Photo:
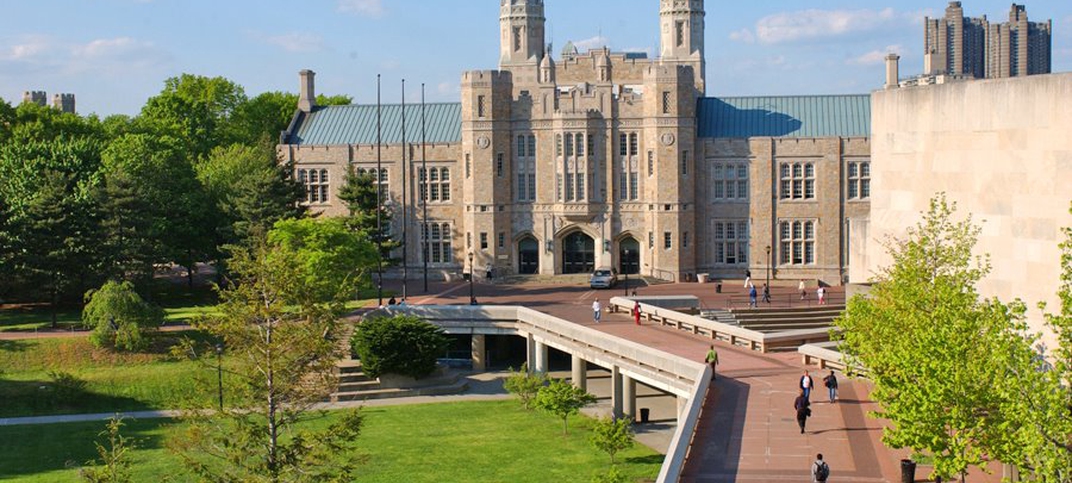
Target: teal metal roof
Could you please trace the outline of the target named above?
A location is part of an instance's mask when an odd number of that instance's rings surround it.
[[[294,132],[289,138],[289,144],[314,145],[376,144],[377,140],[377,107],[373,105],[345,105],[341,106],[322,106],[303,116]],[[426,103],[425,118],[426,139],[430,143],[457,143],[461,141],[461,103]],[[402,140],[402,106],[398,104],[382,105],[382,140],[384,144],[400,144]],[[417,104],[406,104],[406,140],[412,143],[421,141],[421,106]]]
[[[698,137],[705,138],[787,137],[791,138],[846,137],[870,137],[871,109],[869,95],[830,95],[826,96],[781,96],[706,98],[700,99],[698,109]]]

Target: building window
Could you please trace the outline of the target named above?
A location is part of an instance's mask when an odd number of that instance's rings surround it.
[[[685,150],[687,151],[682,151],[681,164],[681,172],[682,176],[688,176],[688,167],[689,151]]]
[[[469,153],[465,153],[465,176],[467,179],[471,177],[471,157]]]
[[[629,139],[629,156],[637,156],[639,151],[639,144],[638,140],[639,138],[637,133],[631,133]]]
[[[746,160],[739,162],[716,162],[712,164],[712,188],[711,193],[713,201],[747,201],[749,194],[748,165]]]
[[[639,198],[639,176],[638,169],[639,163],[637,159],[639,152],[639,137],[637,133],[620,133],[620,151],[621,156],[620,163],[618,194],[619,199],[625,201],[625,200],[634,201]]]
[[[422,235],[424,240],[423,247],[423,255],[425,260],[433,264],[448,264],[453,262],[453,255],[451,245],[451,240],[452,232],[450,223],[433,223],[423,223]]]
[[[681,239],[682,247],[683,249],[687,249],[689,246],[689,232],[683,232]]]
[[[377,168],[358,168],[356,171],[358,175],[371,177],[373,183],[379,183],[379,190],[381,201],[382,202],[389,198],[389,191],[388,172],[387,168],[379,168],[379,176],[377,176]]]
[[[797,163],[782,163],[780,166],[780,198],[784,200],[789,199],[815,199],[815,167],[813,163]]]
[[[513,30],[513,44],[515,52],[521,50],[522,28],[520,27],[514,27]]]
[[[563,155],[563,151],[562,146],[563,148],[562,135],[560,134],[556,134],[556,155],[557,157],[561,157]]]
[[[324,169],[299,169],[298,174],[299,182],[305,187],[305,202],[311,204],[325,204],[329,202],[329,187],[330,187],[328,170]]]
[[[480,249],[485,250],[488,248],[488,234],[485,232],[481,232],[480,235]]]
[[[685,29],[685,24],[681,21],[675,22],[676,44],[678,47],[682,47],[684,45]]]
[[[781,265],[809,265],[815,263],[815,222],[811,220],[794,220],[792,221],[781,221],[779,225],[780,245],[780,253],[779,260]]]
[[[649,249],[653,249],[654,247],[654,233],[650,231],[648,233],[648,245]]]
[[[519,135],[517,139],[518,147],[518,154],[515,160],[515,166],[516,180],[515,191],[518,202],[528,202],[535,201],[536,196],[535,149],[535,135]]]
[[[503,177],[504,169],[504,163],[503,159],[504,157],[503,153],[497,153],[496,164],[496,173],[497,177]]]
[[[466,243],[467,249],[471,249],[472,247],[472,233],[467,231],[466,236]]]
[[[445,203],[451,200],[449,168],[442,168],[432,167],[425,171],[425,168],[419,168],[418,173],[420,200],[432,203]]]
[[[478,98],[478,117],[482,118],[486,117],[486,97],[481,94]]]
[[[848,199],[868,199],[870,195],[870,161],[863,161],[861,162],[852,162],[848,163],[848,178],[847,182],[848,188]]]
[[[497,238],[497,247],[501,249],[505,247],[505,233],[503,232],[499,232]]]
[[[715,252],[714,263],[720,265],[748,265],[749,228],[746,220],[725,220],[714,222],[714,230],[712,238]]]
[[[620,156],[628,156],[628,134],[622,132],[619,136],[619,152]]]
[[[664,249],[667,250],[671,250],[672,248],[672,233],[670,232],[664,232]]]
[[[671,92],[665,90],[662,94],[662,114],[670,114],[671,110]]]
[[[654,172],[654,151],[650,150],[647,153],[647,173],[649,177],[653,176]]]
[[[583,133],[568,133],[556,135],[556,139],[564,139],[564,148],[556,161],[556,201],[570,202],[587,200],[588,183],[595,181],[588,174],[587,160],[578,159],[584,157],[586,148],[586,136],[591,141],[591,136],[587,136]]]

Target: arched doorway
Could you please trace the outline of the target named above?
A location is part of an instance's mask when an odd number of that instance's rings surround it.
[[[563,247],[562,258],[563,262],[562,273],[567,274],[589,273],[595,270],[595,246],[594,239],[582,232],[578,231],[567,236],[563,241]]]
[[[536,274],[539,272],[539,244],[537,240],[531,237],[526,237],[519,242],[518,247],[518,258],[519,262],[518,273],[523,275]]]
[[[629,274],[631,275],[640,273],[640,245],[638,241],[631,237],[626,237],[619,242],[619,272],[622,274]]]

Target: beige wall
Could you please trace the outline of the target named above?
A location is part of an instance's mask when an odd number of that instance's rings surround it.
[[[915,225],[935,193],[944,192],[958,204],[958,214],[970,214],[983,229],[976,252],[990,254],[994,272],[979,286],[981,293],[1007,301],[1019,297],[1027,303],[1032,327],[1042,330],[1041,314],[1035,307],[1040,300],[1055,303],[1055,292],[1059,279],[1059,245],[1062,227],[1072,226],[1069,208],[1072,197],[1072,73],[1021,78],[964,82],[874,92],[872,99],[872,175],[873,191],[869,229],[856,231],[867,235],[866,270],[852,270],[853,283],[862,283],[890,260],[879,242],[887,236],[903,236],[906,228]]]

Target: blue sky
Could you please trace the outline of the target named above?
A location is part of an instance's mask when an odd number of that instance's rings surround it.
[[[135,114],[149,96],[159,92],[165,79],[185,72],[229,78],[244,86],[249,95],[272,90],[297,91],[297,71],[308,67],[318,72],[317,86],[320,93],[352,95],[358,103],[375,102],[375,74],[383,74],[385,102],[398,102],[401,78],[407,78],[407,98],[419,99],[420,82],[426,83],[429,101],[456,101],[458,80],[463,70],[496,68],[498,57],[498,4],[491,0],[5,0],[0,18],[0,97],[16,104],[26,89],[76,93],[79,112]],[[751,1],[707,0],[708,94],[720,96],[849,93],[865,93],[879,86],[883,79],[882,56],[891,49],[902,53],[902,76],[922,71],[922,16],[942,16],[947,2],[941,0],[825,1],[775,0]],[[658,0],[547,0],[548,37],[558,52],[568,39],[584,47],[610,46],[613,50],[658,51]],[[1030,20],[1054,20],[1054,72],[1072,71],[1072,3],[1064,0],[1027,1]],[[991,21],[1007,19],[1010,0],[964,0],[965,12],[972,16],[986,15]]]

